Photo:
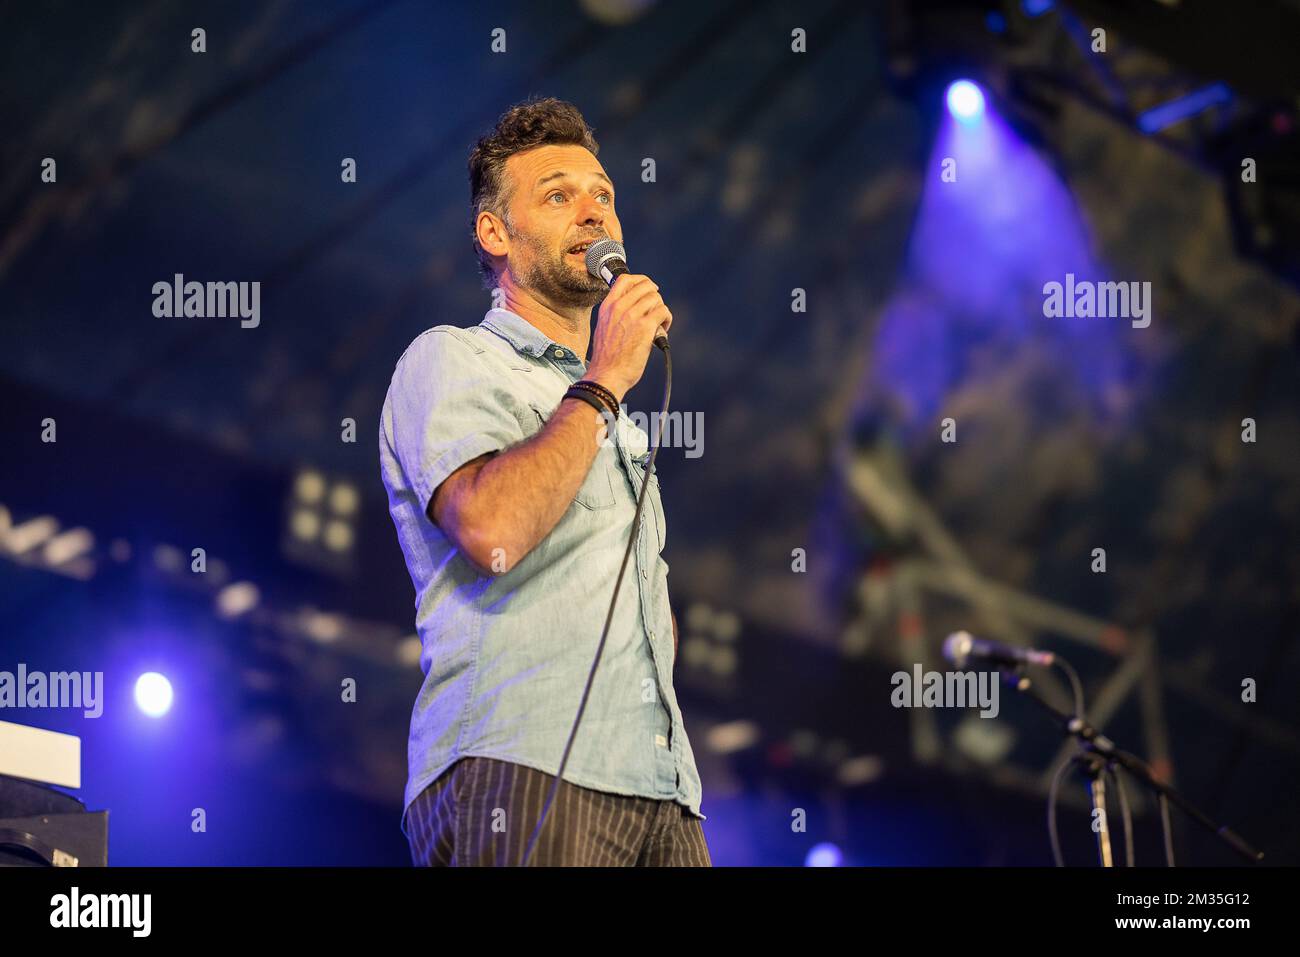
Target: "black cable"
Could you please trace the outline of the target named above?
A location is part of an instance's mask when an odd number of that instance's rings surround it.
[[[1057,804],[1060,781],[1066,770],[1070,767],[1075,757],[1071,755],[1064,760],[1057,769],[1052,779],[1049,790],[1048,807],[1048,823],[1049,835],[1054,861],[1057,867],[1065,866],[1060,844],[1057,823]]]
[[[1175,858],[1172,837],[1172,830],[1167,796],[1162,791],[1158,798],[1161,816],[1162,829],[1167,867],[1175,867]]]
[[[1104,773],[1109,776],[1114,784],[1120,804],[1124,833],[1126,856],[1126,866],[1130,868],[1135,866],[1133,826],[1131,809],[1122,783],[1121,776],[1116,768],[1109,763],[1105,766]]]
[[[1167,796],[1164,791],[1158,791],[1158,804],[1160,811],[1166,861],[1167,866],[1171,867],[1175,866],[1171,823]],[[1141,765],[1152,779],[1157,777],[1150,764],[1143,759],[1129,752],[1116,749],[1118,754],[1127,760]]]
[[[1084,695],[1079,677],[1074,668],[1064,659],[1058,655],[1054,657],[1054,663],[1066,673],[1071,684],[1074,700],[1074,709],[1075,717],[1081,721],[1085,721]]]
[[[1060,781],[1064,773],[1075,760],[1077,753],[1066,757],[1056,771],[1050,784],[1048,800],[1048,823],[1049,837],[1055,865],[1062,868],[1065,864],[1060,844],[1057,822],[1057,806]],[[1053,662],[1067,674],[1071,685],[1074,702],[1074,716],[1081,722],[1086,720],[1083,689],[1078,675],[1074,668],[1060,656],[1056,656]]]
[[[631,531],[621,564],[602,633],[587,679],[579,707],[565,747],[564,753],[548,797],[523,857],[522,866],[527,866],[560,785],[576,734],[586,706],[595,675],[607,638],[617,598],[628,562],[638,533],[643,506],[658,450],[662,430],[654,430],[656,434],[653,448],[647,464],[645,474],[639,493]],[[659,421],[665,422],[670,400],[672,377],[671,351],[665,339],[661,347],[665,357],[666,373],[663,406]],[[612,420],[609,428],[615,428]]]

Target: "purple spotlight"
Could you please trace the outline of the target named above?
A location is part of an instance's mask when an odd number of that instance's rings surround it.
[[[841,851],[834,843],[824,842],[818,844],[811,848],[806,857],[805,862],[805,867],[840,867],[843,862],[843,856]]]
[[[959,122],[969,124],[977,121],[983,116],[985,103],[983,93],[979,86],[970,80],[962,79],[954,82],[947,87],[946,101],[949,112]]]
[[[137,707],[148,716],[156,718],[161,717],[169,711],[173,700],[173,692],[171,684],[165,676],[156,672],[148,672],[139,676],[135,684],[134,693]]]

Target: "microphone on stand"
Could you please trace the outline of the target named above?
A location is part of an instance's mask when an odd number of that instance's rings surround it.
[[[626,253],[623,245],[611,239],[605,239],[593,243],[588,249],[585,260],[587,269],[590,274],[605,281],[611,287],[619,275],[629,272],[626,259]],[[661,330],[655,334],[654,344],[663,351],[668,349],[667,333]]]
[[[1021,648],[975,637],[965,631],[959,631],[948,636],[943,645],[943,655],[959,669],[965,668],[970,660],[1012,665],[1023,664],[1050,665],[1056,660],[1053,653],[1033,649]]]

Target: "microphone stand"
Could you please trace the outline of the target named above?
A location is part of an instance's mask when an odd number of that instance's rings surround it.
[[[1084,750],[1076,754],[1073,759],[1082,769],[1087,779],[1093,807],[1093,821],[1098,823],[1096,830],[1100,863],[1102,867],[1114,867],[1110,838],[1109,819],[1106,813],[1106,788],[1105,784],[1106,762],[1100,755],[1092,751]],[[1100,809],[1100,816],[1096,813]]]
[[[1049,714],[1065,735],[1079,742],[1082,751],[1073,758],[1083,767],[1088,780],[1094,809],[1101,809],[1101,826],[1097,833],[1099,857],[1103,867],[1113,867],[1108,821],[1105,811],[1105,787],[1104,774],[1108,766],[1118,764],[1157,794],[1166,798],[1181,809],[1194,821],[1213,833],[1249,863],[1260,863],[1265,855],[1226,826],[1217,824],[1172,787],[1157,779],[1145,761],[1121,749],[1080,717],[1059,710],[1042,697],[1026,673],[1022,663],[1003,671],[1004,681],[1035,702]]]

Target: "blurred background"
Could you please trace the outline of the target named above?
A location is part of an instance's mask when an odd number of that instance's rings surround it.
[[[1300,675],[1300,3],[1191,0],[947,0],[924,3],[601,0],[551,3],[223,2],[5,5],[0,117],[0,669],[104,671],[105,713],[17,708],[0,718],[82,737],[84,803],[109,812],[112,864],[408,864],[399,823],[410,710],[420,683],[413,594],[378,477],[377,419],[395,362],[415,335],[435,324],[475,325],[490,306],[468,239],[467,152],[502,111],[531,94],[568,98],[584,111],[615,183],[633,269],[654,275],[675,315],[673,409],[703,418],[703,455],[667,446],[657,459],[669,524],[665,558],[682,641],[675,682],[704,783],[706,831],[716,865],[1013,865],[1051,863],[1045,812],[1049,782],[1068,750],[1045,715],[1004,688],[999,715],[891,707],[893,672],[945,668],[940,644],[955,629],[1059,652],[1080,671],[1092,721],[1280,864],[1299,861]],[[202,281],[261,281],[261,323],[154,317],[152,285],[178,274]],[[1043,284],[1066,277],[1151,283],[1151,320],[1045,318]],[[1070,864],[1096,860],[1082,780],[1073,776],[1060,793],[1061,841]],[[1231,865],[1240,859],[1174,812],[1180,862]],[[1130,783],[1139,864],[1163,861],[1157,808]],[[655,357],[628,405],[652,413],[662,397],[662,364]],[[1068,686],[1047,674],[1042,691],[1064,707]],[[170,695],[138,682],[161,673]]]

